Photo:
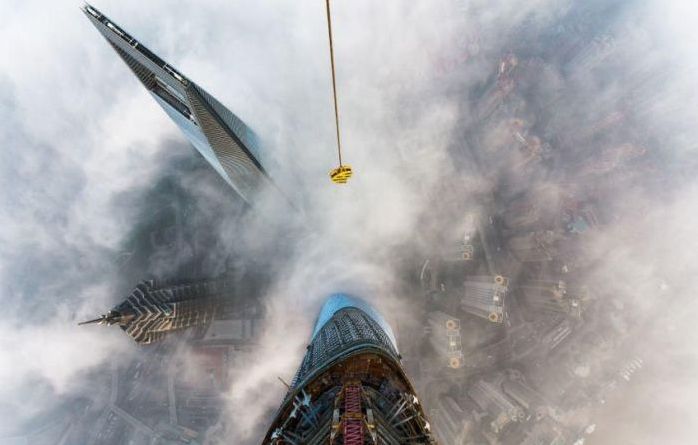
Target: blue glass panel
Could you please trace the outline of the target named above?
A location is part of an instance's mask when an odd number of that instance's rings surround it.
[[[395,337],[391,327],[379,312],[364,300],[350,295],[338,293],[330,296],[323,306],[318,316],[312,336],[313,340],[321,329],[332,317],[335,313],[344,308],[350,307],[358,309],[365,313],[378,323],[387,335],[396,351],[398,350]]]

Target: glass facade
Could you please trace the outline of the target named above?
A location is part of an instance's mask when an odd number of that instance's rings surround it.
[[[148,90],[153,97],[199,152],[222,178],[247,202],[251,202],[256,194],[265,189],[277,190],[260,161],[261,152],[256,135],[236,116],[213,97],[149,50],[94,7],[87,5],[83,10],[93,24]]]
[[[355,308],[360,310],[373,319],[379,325],[390,340],[394,349],[397,351],[397,343],[393,332],[390,326],[378,311],[365,301],[359,298],[345,294],[333,294],[327,300],[323,306],[318,316],[312,336],[313,341],[318,333],[327,322],[340,310],[346,308]]]

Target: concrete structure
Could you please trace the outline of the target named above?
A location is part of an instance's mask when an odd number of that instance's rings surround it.
[[[471,314],[488,320],[494,323],[503,323],[505,315],[505,300],[508,287],[508,280],[504,277],[498,275],[496,276],[471,276],[466,279],[463,285],[463,294],[460,301],[460,308]]]
[[[438,399],[436,408],[432,409],[430,413],[432,419],[434,423],[434,430],[437,436],[440,445],[463,445],[466,441],[469,433],[472,427],[472,422],[468,413],[449,395],[444,395]]]
[[[431,344],[440,356],[445,358],[444,362],[451,368],[457,369],[463,365],[463,358],[460,324],[460,320],[441,311],[430,312],[427,316],[427,321],[429,332],[429,339]]]
[[[519,377],[520,378],[510,378],[503,381],[501,385],[504,394],[514,401],[520,406],[525,409],[528,414],[536,420],[541,420],[547,414],[548,408],[544,401],[542,396]]]
[[[552,260],[557,254],[556,244],[561,238],[558,234],[552,231],[540,231],[512,237],[507,241],[507,246],[515,258],[521,262],[543,262]]]
[[[569,289],[565,281],[530,280],[518,287],[522,299],[527,306],[536,311],[542,314],[557,313],[565,314],[577,319],[581,318],[584,304],[588,298],[588,293],[587,288]]]
[[[489,424],[492,432],[497,433],[501,432],[506,426],[513,422],[518,422],[526,418],[523,409],[509,399],[503,392],[500,386],[483,380],[479,380],[472,385],[467,391],[468,396],[489,416]]]

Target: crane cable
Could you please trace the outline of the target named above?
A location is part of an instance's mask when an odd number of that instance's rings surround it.
[[[342,158],[338,106],[336,80],[333,45],[330,5],[330,0],[326,0],[327,23],[328,27],[329,43],[333,93],[335,121],[336,127],[337,149],[338,154],[339,166],[330,172],[330,177],[332,181],[338,184],[345,184],[352,175],[352,170],[350,166],[342,164]]]

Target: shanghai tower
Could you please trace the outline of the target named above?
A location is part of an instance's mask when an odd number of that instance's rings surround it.
[[[327,300],[320,312],[305,355],[284,399],[262,443],[266,445],[297,444],[344,444],[348,445],[371,444],[435,444],[434,439],[420,403],[410,382],[402,368],[395,338],[390,327],[380,314],[363,300],[344,294],[335,294]]]

